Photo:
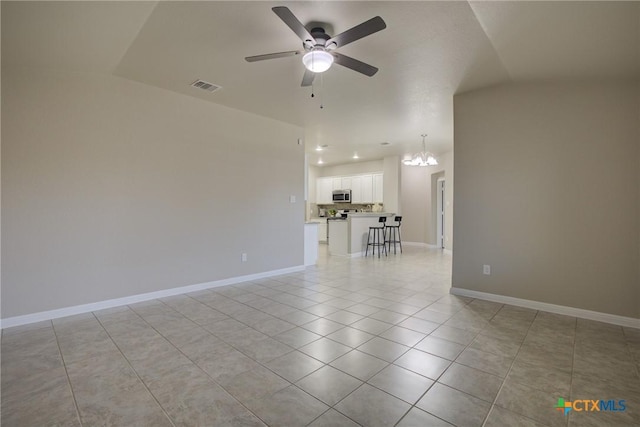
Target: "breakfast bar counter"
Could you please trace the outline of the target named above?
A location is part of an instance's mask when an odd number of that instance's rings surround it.
[[[332,221],[329,230],[329,254],[334,256],[355,257],[359,257],[365,254],[369,227],[378,225],[379,218],[383,216],[388,218],[387,222],[396,214],[383,212],[375,213],[368,213],[349,213],[346,221]]]

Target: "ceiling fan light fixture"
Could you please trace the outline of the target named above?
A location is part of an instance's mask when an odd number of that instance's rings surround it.
[[[302,61],[305,67],[310,71],[317,73],[321,73],[328,70],[334,62],[334,57],[328,52],[320,48],[316,48],[308,52],[303,55]]]

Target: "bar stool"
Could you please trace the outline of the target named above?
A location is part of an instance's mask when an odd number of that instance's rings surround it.
[[[394,220],[396,223],[396,225],[387,225],[386,228],[389,229],[386,233],[386,239],[387,237],[386,243],[388,243],[389,247],[388,251],[390,252],[391,244],[393,244],[394,248],[394,254],[396,254],[396,246],[398,243],[402,254],[402,247],[400,229],[402,218],[402,216],[395,216]]]
[[[368,254],[368,247],[372,245],[372,255],[376,256],[375,255],[375,248],[378,247],[378,256],[380,259],[380,247],[382,246],[384,249],[385,255],[387,255],[385,225],[387,217],[380,217],[378,221],[378,226],[370,226],[367,239],[367,245],[365,255],[366,257]],[[373,235],[373,242],[372,238]]]

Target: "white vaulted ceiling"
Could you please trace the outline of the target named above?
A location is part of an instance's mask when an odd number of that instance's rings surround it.
[[[366,2],[319,1],[301,2],[2,2],[2,65],[40,67],[73,71],[107,73],[305,127],[307,149],[315,161],[314,146],[325,143],[331,147],[321,155],[327,164],[348,162],[356,150],[363,160],[394,154],[403,155],[421,148],[421,133],[428,133],[428,148],[438,154],[453,149],[453,94],[502,82],[565,79],[636,77],[640,74],[640,2]],[[334,36],[378,14],[386,21],[387,29],[341,48],[340,52],[381,68],[371,79],[336,65],[315,81],[316,98],[310,98],[311,89],[299,87],[304,69],[299,56],[247,64],[245,56],[300,49],[301,43],[295,34],[270,10],[274,6],[288,6],[302,23],[328,22],[327,31]],[[189,86],[198,78],[224,87],[212,94]]]

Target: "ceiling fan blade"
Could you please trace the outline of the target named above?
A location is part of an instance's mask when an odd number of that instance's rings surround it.
[[[327,47],[332,43],[335,43],[338,48],[377,32],[386,28],[386,24],[380,16],[377,16],[373,18],[339,34],[333,37],[326,42]]]
[[[280,17],[282,21],[294,31],[303,42],[306,42],[307,40],[314,41],[314,38],[304,26],[287,7],[282,6],[272,7],[273,12]]]
[[[301,85],[302,87],[306,87],[311,86],[313,81],[315,77],[315,73],[307,69],[305,69],[305,73],[304,73]]]
[[[285,51],[287,52],[282,52],[267,54],[253,56],[245,57],[246,62],[253,62],[272,59],[280,58],[298,55],[302,51]]]
[[[331,53],[334,57],[334,62],[338,64],[371,77],[377,73],[378,69],[375,67],[355,59],[348,56],[344,55],[334,52]]]

